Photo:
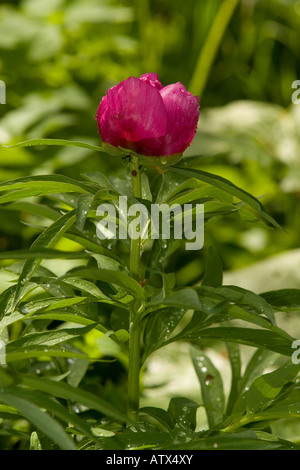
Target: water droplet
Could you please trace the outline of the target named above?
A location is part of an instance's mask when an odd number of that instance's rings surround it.
[[[166,249],[167,247],[167,241],[166,240],[162,240],[161,245],[162,245],[162,249]]]
[[[168,160],[167,157],[163,157],[161,160],[161,162],[164,166],[166,164]]]
[[[207,368],[205,366],[201,368],[201,372],[205,373],[206,371],[207,373]]]
[[[215,442],[213,445],[213,448],[218,448],[218,443]]]

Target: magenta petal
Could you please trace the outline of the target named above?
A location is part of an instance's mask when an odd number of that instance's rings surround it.
[[[178,83],[166,86],[160,92],[167,112],[168,120],[166,133],[159,149],[161,155],[171,155],[177,153],[183,153],[193,140],[197,127],[199,116],[199,99],[186,90],[186,89],[179,81]]]
[[[114,145],[115,141],[119,143],[115,146],[121,145],[120,140],[120,129],[119,124],[117,119],[113,117],[111,112],[108,106],[107,97],[108,96],[104,96],[101,101],[97,111],[96,117],[98,128],[99,133],[102,140],[111,144]]]
[[[97,118],[99,133],[103,140],[115,146],[123,146],[137,151],[134,144],[142,139],[159,138],[165,134],[167,123],[167,114],[162,99],[158,90],[144,81],[134,77],[130,77],[108,91],[107,95],[101,102],[97,114]]]
[[[101,101],[96,116],[99,134],[104,142],[116,147],[122,147],[146,156],[169,156],[175,154],[182,154],[192,141],[196,131],[199,115],[199,99],[188,92],[182,84],[178,83],[163,87],[158,80],[158,75],[154,73],[145,73],[140,78],[130,77],[108,91],[106,96]]]
[[[141,75],[140,80],[142,80],[151,85],[159,90],[163,88],[163,85],[159,82],[158,78],[158,74],[152,73],[148,73]]]

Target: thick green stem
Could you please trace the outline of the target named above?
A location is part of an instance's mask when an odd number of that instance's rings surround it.
[[[139,400],[140,390],[139,384],[140,378],[140,320],[138,317],[137,313],[133,311],[131,314],[130,325],[129,352],[128,386],[128,417],[134,422],[138,421]]]
[[[128,417],[134,422],[138,421],[139,400],[140,390],[139,392],[140,370],[140,318],[138,308],[140,307],[134,302],[130,315],[130,326],[129,351],[128,386]],[[130,274],[134,279],[139,280],[140,257],[141,255],[140,238],[135,239],[131,239],[130,262]],[[139,166],[139,157],[131,156],[131,172],[132,194],[135,198],[141,198],[141,172]]]
[[[136,239],[131,239],[130,265],[130,275],[137,280],[139,280],[139,271],[141,251],[140,244],[140,236]],[[131,164],[131,175],[132,193],[133,197],[137,198],[141,198],[141,171],[139,167],[139,160],[137,156],[132,156],[130,166]]]

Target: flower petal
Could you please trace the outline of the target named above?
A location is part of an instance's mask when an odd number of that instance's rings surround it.
[[[167,120],[167,114],[162,99],[158,90],[144,81],[134,77],[130,77],[118,85],[107,91],[107,100],[108,108],[111,117],[119,123],[121,137],[131,142],[136,142],[142,139],[149,138],[157,138],[163,136],[166,130]]]
[[[159,82],[158,78],[158,74],[152,73],[147,73],[142,75],[141,74],[140,80],[146,81],[149,84],[153,86],[159,90],[163,88],[163,85]]]
[[[161,95],[167,112],[168,120],[166,133],[159,150],[160,155],[171,155],[177,153],[183,153],[185,149],[189,146],[193,139],[196,131],[199,117],[199,101],[198,97],[194,96],[179,82],[178,83],[167,86],[160,90]]]

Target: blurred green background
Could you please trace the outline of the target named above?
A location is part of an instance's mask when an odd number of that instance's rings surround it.
[[[6,104],[0,105],[0,143],[4,144],[35,138],[64,138],[99,144],[95,116],[100,99],[108,88],[131,75],[137,76],[150,71],[156,72],[164,85],[179,81],[201,98],[201,114],[198,133],[193,144],[186,153],[186,157],[204,155],[194,161],[194,166],[221,174],[261,199],[267,209],[286,230],[281,232],[270,230],[256,222],[244,221],[237,216],[213,220],[207,228],[205,246],[214,243],[218,248],[226,273],[235,270],[226,280],[262,291],[278,285],[300,286],[300,255],[298,251],[300,224],[299,196],[300,192],[300,169],[299,144],[300,106],[291,103],[293,81],[300,78],[300,0],[138,0],[134,1],[108,0],[16,0],[0,2],[0,79],[6,83]],[[0,150],[0,180],[6,180],[25,175],[56,172],[79,178],[82,172],[99,170],[111,175],[125,170],[118,160],[83,149],[47,148]],[[20,222],[18,213],[0,212],[0,250],[28,247],[35,235],[35,229]],[[190,284],[201,279],[205,249],[198,253],[182,253],[175,256],[169,269],[176,270],[178,285]],[[242,269],[256,263],[258,270],[249,274]],[[268,259],[267,269],[259,263]],[[268,258],[284,254],[274,261]]]
[[[16,0],[0,2],[0,78],[6,85],[6,104],[0,104],[0,145],[36,138],[61,138],[99,144],[95,115],[100,101],[107,89],[130,76],[138,76],[147,72],[157,72],[163,85],[179,81],[200,98],[201,112],[198,131],[193,144],[185,153],[195,167],[221,175],[260,198],[266,209],[282,226],[284,230],[270,229],[255,219],[244,219],[238,214],[213,219],[206,225],[204,249],[198,252],[176,252],[165,269],[176,272],[177,286],[188,285],[201,281],[205,266],[206,249],[211,245],[216,246],[224,267],[224,283],[238,285],[257,292],[290,287],[300,288],[300,105],[292,104],[292,83],[300,77],[300,0],[293,0]],[[22,176],[55,172],[76,178],[89,171],[102,171],[108,176],[124,173],[124,163],[105,154],[97,154],[85,149],[62,147],[0,149],[0,182]],[[34,225],[40,222],[28,214],[2,209],[0,213],[0,251],[28,248],[39,230]],[[177,349],[178,361],[172,370],[173,353],[164,350],[159,362],[153,362],[149,384],[161,379],[161,364],[166,361],[163,374],[177,374],[180,369],[187,374],[185,384],[180,380],[181,393],[192,394],[185,350]],[[288,314],[279,318],[285,329],[296,338],[300,338],[300,326],[294,315]],[[5,267],[11,262],[0,260],[0,291],[6,287],[13,276]],[[65,269],[66,260],[56,260],[56,269]],[[64,240],[64,249],[78,249],[75,245]],[[161,393],[177,394],[172,382],[169,390]]]

